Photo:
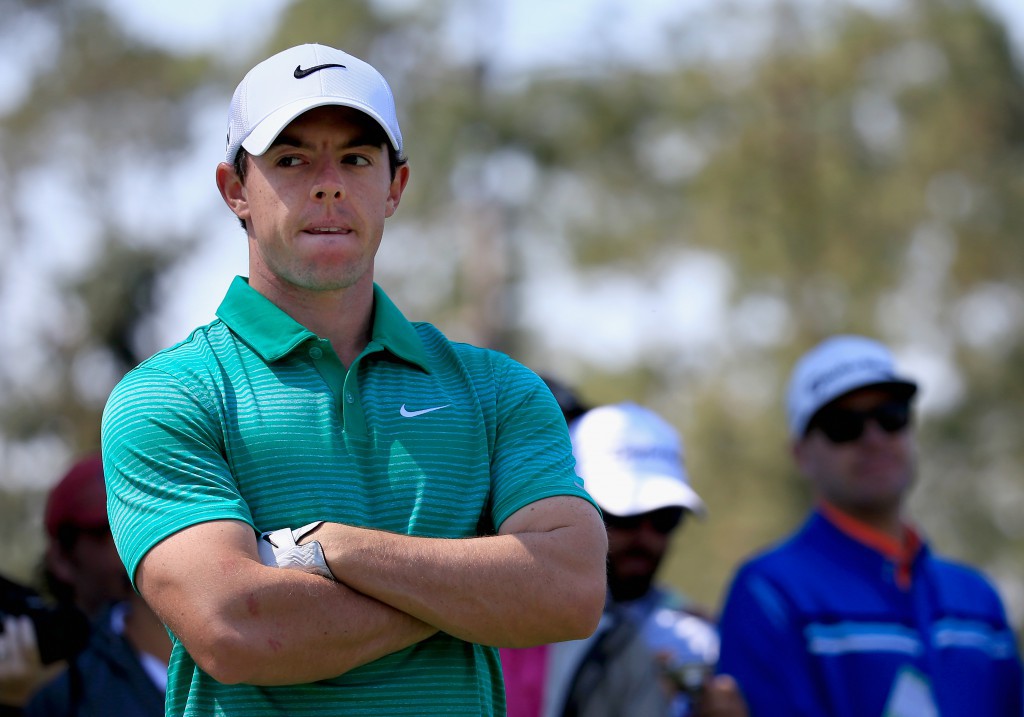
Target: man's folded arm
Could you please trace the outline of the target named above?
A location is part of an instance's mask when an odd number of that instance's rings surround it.
[[[297,570],[280,569],[261,565],[257,552],[257,542],[250,525],[237,521],[212,521],[191,526],[162,540],[143,557],[135,577],[142,596],[181,642],[200,668],[221,682],[266,685],[300,684],[331,678],[416,643],[434,634],[437,630],[422,621],[329,579]]]
[[[572,496],[556,496],[531,503],[509,517],[494,536],[457,539],[414,537],[326,522],[299,542],[319,541],[336,580],[461,639],[486,645],[519,647],[589,637],[599,621],[606,594],[607,535],[598,511],[586,500]]]

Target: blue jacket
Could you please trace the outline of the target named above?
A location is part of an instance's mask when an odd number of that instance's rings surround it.
[[[741,686],[753,717],[865,717],[909,715],[952,717],[1020,717],[1022,713],[1022,671],[1015,640],[997,592],[977,570],[935,556],[923,545],[912,561],[910,586],[898,586],[892,560],[841,531],[817,511],[791,539],[742,565],[732,583],[719,625],[721,644],[719,672],[733,675]]]
[[[88,647],[71,661],[68,668],[36,693],[25,708],[25,717],[164,717],[164,695],[146,673],[136,654],[126,640],[111,629],[109,615],[105,613],[95,623]]]

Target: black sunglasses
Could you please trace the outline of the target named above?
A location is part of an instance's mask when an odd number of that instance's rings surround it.
[[[893,434],[906,428],[911,423],[910,403],[902,401],[891,401],[866,411],[859,411],[842,408],[827,408],[815,416],[809,425],[808,432],[816,428],[820,430],[830,442],[838,444],[851,442],[860,438],[863,434],[868,420],[871,420],[886,433]]]
[[[638,530],[646,521],[658,533],[667,535],[677,528],[683,517],[683,508],[670,507],[630,516],[618,516],[604,511],[604,520],[607,527],[623,530]]]

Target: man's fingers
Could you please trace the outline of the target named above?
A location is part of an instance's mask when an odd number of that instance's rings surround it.
[[[748,712],[738,684],[731,675],[719,674],[711,677],[706,684],[701,698],[698,713],[702,717],[746,717]]]
[[[6,616],[3,621],[4,631],[0,638],[0,674],[9,677],[14,677],[31,674],[40,667],[41,663],[39,655],[35,630],[31,618],[27,616]]]
[[[21,616],[15,620],[15,640],[19,654],[27,666],[34,669],[41,665],[37,637],[33,622],[29,616]]]

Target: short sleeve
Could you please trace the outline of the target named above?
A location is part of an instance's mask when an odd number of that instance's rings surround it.
[[[129,373],[114,389],[104,410],[101,433],[108,508],[113,535],[120,555],[134,584],[136,570],[144,555],[160,541],[189,526],[213,520],[238,520],[253,525],[253,520],[225,460],[221,424],[211,400],[194,381],[190,384],[178,377],[144,365]]]
[[[580,497],[596,505],[585,490],[581,479],[577,476],[566,422],[553,395],[541,378],[524,366],[506,357],[500,372],[497,394],[495,444],[491,459],[492,481],[492,513],[495,526],[500,526],[509,516],[528,504],[545,498],[566,495]]]

